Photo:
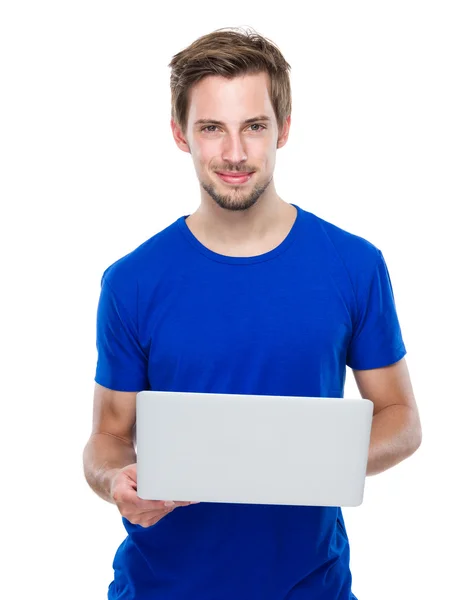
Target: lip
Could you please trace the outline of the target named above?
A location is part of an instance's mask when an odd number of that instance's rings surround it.
[[[237,185],[239,184],[246,183],[252,176],[254,172],[246,173],[241,173],[237,174],[233,173],[215,172],[224,182],[228,183],[232,183]]]

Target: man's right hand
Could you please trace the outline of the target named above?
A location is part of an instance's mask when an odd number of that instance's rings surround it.
[[[161,500],[144,500],[139,498],[137,494],[137,471],[136,462],[121,469],[116,469],[111,474],[110,494],[112,499],[117,506],[122,516],[132,523],[140,525],[143,527],[149,527],[155,524],[164,516],[178,507],[199,503],[197,502],[180,502]]]

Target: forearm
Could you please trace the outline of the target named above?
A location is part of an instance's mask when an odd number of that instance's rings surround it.
[[[91,436],[84,450],[83,455],[84,474],[88,483],[95,493],[108,502],[114,503],[111,494],[110,488],[113,475],[120,469],[128,465],[136,462],[136,453],[133,445],[121,439],[109,434],[99,433]]]
[[[406,459],[416,451],[421,442],[421,435],[418,416],[413,409],[403,405],[392,405],[382,410],[373,417],[367,470],[366,475],[374,475],[384,471]]]

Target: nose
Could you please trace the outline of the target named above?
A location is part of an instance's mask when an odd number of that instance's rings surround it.
[[[225,137],[224,145],[222,152],[222,159],[226,162],[234,164],[239,164],[245,162],[247,159],[247,154],[245,149],[245,145],[243,141],[239,135],[229,135]]]

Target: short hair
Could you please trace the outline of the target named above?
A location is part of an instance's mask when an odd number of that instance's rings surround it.
[[[168,66],[172,69],[170,77],[171,99],[171,116],[185,134],[186,132],[191,87],[205,77],[215,75],[230,79],[247,74],[268,73],[270,84],[268,88],[279,131],[281,131],[287,117],[291,114],[292,104],[289,72],[291,68],[276,45],[270,40],[262,36],[252,29],[249,31],[238,28],[222,28],[196,39],[191,45],[174,55]]]

